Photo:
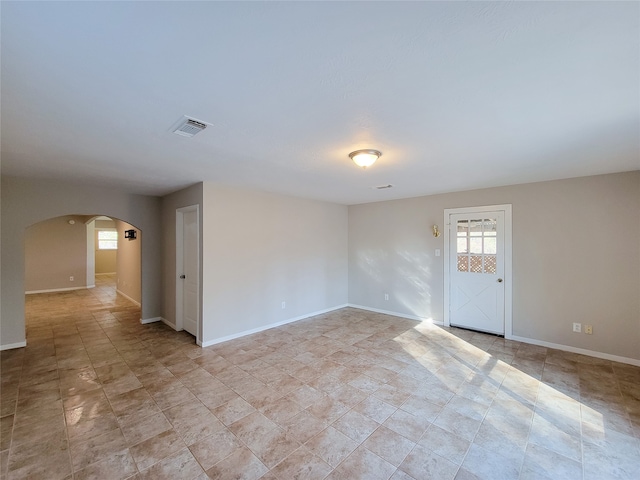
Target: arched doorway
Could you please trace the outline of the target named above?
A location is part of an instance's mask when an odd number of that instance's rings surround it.
[[[24,240],[25,264],[25,317],[28,335],[30,326],[36,325],[43,320],[43,315],[63,316],[83,312],[87,314],[100,311],[124,312],[136,321],[140,320],[141,292],[141,252],[142,232],[134,226],[120,219],[98,215],[65,215],[36,223],[26,229]]]

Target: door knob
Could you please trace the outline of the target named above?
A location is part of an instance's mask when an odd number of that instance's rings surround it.
[[[499,278],[497,279],[498,283],[502,283],[503,281],[503,279],[501,278]]]
[[[182,276],[181,274],[179,278],[181,279],[185,279],[186,277],[187,276],[183,274]]]

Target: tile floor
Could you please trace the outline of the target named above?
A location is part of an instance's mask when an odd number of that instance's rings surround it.
[[[464,330],[450,329],[348,308],[204,349],[194,346],[193,337],[160,324],[140,325],[138,309],[115,295],[108,278],[94,289],[67,293],[27,296],[27,348],[2,352],[0,478],[87,479],[390,479],[396,480],[451,479],[640,479],[640,368],[510,341]]]

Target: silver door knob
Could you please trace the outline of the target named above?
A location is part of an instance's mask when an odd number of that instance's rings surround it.
[[[185,279],[186,277],[187,276],[183,274],[182,276],[181,274],[179,278],[181,279]]]
[[[503,281],[503,279],[501,278],[499,278],[497,279],[498,283],[502,283]]]

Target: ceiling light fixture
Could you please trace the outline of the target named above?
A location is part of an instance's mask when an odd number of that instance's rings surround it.
[[[354,162],[357,165],[363,168],[373,165],[382,154],[381,152],[376,150],[370,149],[362,149],[350,153],[349,156]]]

